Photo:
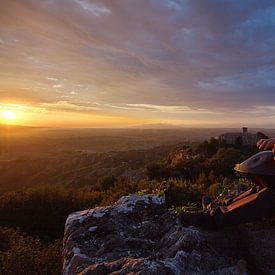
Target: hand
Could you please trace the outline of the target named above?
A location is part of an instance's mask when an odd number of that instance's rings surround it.
[[[271,138],[269,139],[260,139],[257,143],[257,147],[261,150],[265,150],[269,148],[272,148],[272,151],[273,149],[275,153],[275,147],[274,149],[275,142],[275,138]]]

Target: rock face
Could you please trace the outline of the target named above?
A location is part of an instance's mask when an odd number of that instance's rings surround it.
[[[104,274],[215,274],[275,274],[275,224],[274,220],[262,222],[258,224],[250,224],[219,231],[205,231],[192,227],[183,227],[175,214],[165,208],[161,197],[150,195],[132,195],[121,198],[114,206],[105,207],[73,213],[68,217],[65,228],[63,255],[63,275],[81,274],[81,275]]]

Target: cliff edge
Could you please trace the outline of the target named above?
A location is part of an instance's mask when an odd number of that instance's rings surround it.
[[[223,274],[275,274],[275,219],[214,231],[207,231],[192,227],[182,227],[175,213],[165,208],[163,198],[152,195],[131,195],[123,197],[112,206],[103,207],[72,213],[68,218],[65,226],[63,256],[63,275],[79,274],[83,275],[102,274]]]

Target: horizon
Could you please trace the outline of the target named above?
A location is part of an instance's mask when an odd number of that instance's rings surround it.
[[[32,0],[16,1],[3,0],[0,4],[0,124],[50,128],[101,128],[106,129],[157,126],[183,128],[240,128],[244,125],[250,128],[273,129],[275,117],[275,55],[273,50],[275,45],[274,20],[275,4],[268,0],[258,1],[227,1],[153,0],[125,1],[64,0],[54,1],[50,0],[36,1]]]
[[[24,125],[12,124],[1,124],[0,122],[0,127],[5,128],[27,128],[54,130],[109,130],[164,130],[173,130],[177,131],[184,130],[232,130],[238,130],[242,131],[243,126],[239,127],[225,127],[219,126],[213,127],[215,126],[205,127],[201,126],[193,127],[181,125],[165,124],[161,123],[157,124],[146,124],[132,125],[125,127],[61,127],[39,126]],[[248,127],[248,132],[254,131],[265,130],[275,130],[275,127]]]

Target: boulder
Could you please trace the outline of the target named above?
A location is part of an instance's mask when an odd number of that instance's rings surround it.
[[[192,227],[183,227],[175,213],[165,208],[163,198],[155,195],[129,195],[121,198],[118,202],[111,206],[97,208],[69,214],[65,227],[63,254],[63,275],[82,274],[80,275],[105,274],[220,274],[275,274],[275,221],[271,220],[229,228],[217,231],[207,231]]]

